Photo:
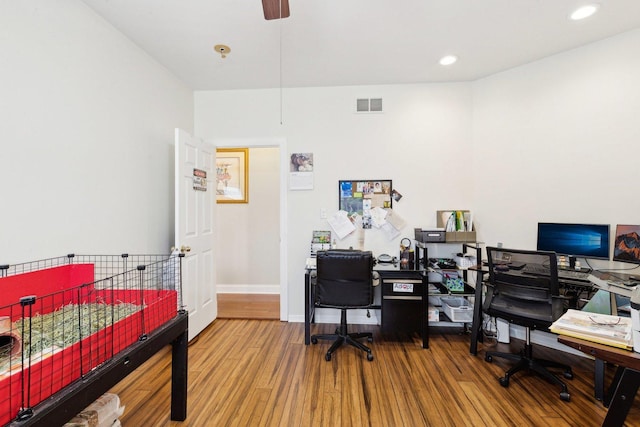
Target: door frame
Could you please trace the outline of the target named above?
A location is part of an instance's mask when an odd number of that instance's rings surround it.
[[[263,148],[274,147],[279,148],[279,157],[280,161],[279,170],[279,185],[280,199],[279,228],[280,242],[279,246],[280,252],[279,278],[280,296],[280,321],[288,321],[288,286],[287,241],[287,187],[289,168],[287,142],[285,138],[241,138],[219,139],[214,138],[210,140],[217,148],[235,148],[239,147],[248,148]]]

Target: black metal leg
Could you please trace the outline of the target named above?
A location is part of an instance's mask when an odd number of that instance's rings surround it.
[[[426,349],[429,347],[429,333],[428,310],[428,272],[422,278],[422,287],[421,310],[421,328],[423,343],[423,348]]]
[[[608,391],[606,395],[603,400],[603,404],[605,407],[609,407],[612,400],[615,392],[621,380],[622,375],[625,369],[623,366],[618,366],[615,374]]]
[[[604,427],[623,426],[628,412],[634,401],[635,396],[640,385],[640,371],[628,368],[625,368],[616,387],[614,395],[602,426]]]
[[[310,345],[310,326],[311,318],[310,320],[311,302],[311,275],[308,270],[305,274],[305,332],[304,341],[305,345]]]
[[[482,284],[476,283],[476,288],[474,300],[472,327],[470,345],[470,354],[477,355],[477,345],[479,338],[479,332],[482,324],[481,319],[481,290]]]
[[[185,330],[172,344],[172,374],[171,385],[172,389],[171,396],[171,420],[178,421],[185,421],[187,414],[187,391],[188,359],[188,330]]]
[[[477,355],[477,350],[478,342],[483,340],[480,332],[482,328],[482,302],[483,272],[478,269],[476,277],[474,300],[472,327],[470,345],[470,354]],[[480,262],[479,257],[477,262]]]
[[[600,401],[604,401],[604,386],[605,364],[604,360],[600,359],[595,359],[594,385],[594,394],[596,399]]]

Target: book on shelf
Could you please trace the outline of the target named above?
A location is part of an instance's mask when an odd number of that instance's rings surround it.
[[[554,333],[565,335],[619,348],[630,350],[633,348],[632,337],[631,319],[626,317],[614,316],[587,312],[573,309],[570,309],[550,326],[549,330]]]

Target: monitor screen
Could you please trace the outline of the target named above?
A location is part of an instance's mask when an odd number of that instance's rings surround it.
[[[553,251],[559,254],[586,258],[609,259],[610,253],[610,226],[607,224],[580,224],[558,223],[538,223],[537,246],[537,250]]]
[[[613,261],[619,261],[640,264],[640,225],[617,225],[616,230],[613,257]]]

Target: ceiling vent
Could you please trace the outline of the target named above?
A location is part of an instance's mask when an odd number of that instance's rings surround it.
[[[374,112],[378,113],[383,112],[382,103],[382,98],[358,98],[356,101],[356,112],[361,113],[372,113]]]

